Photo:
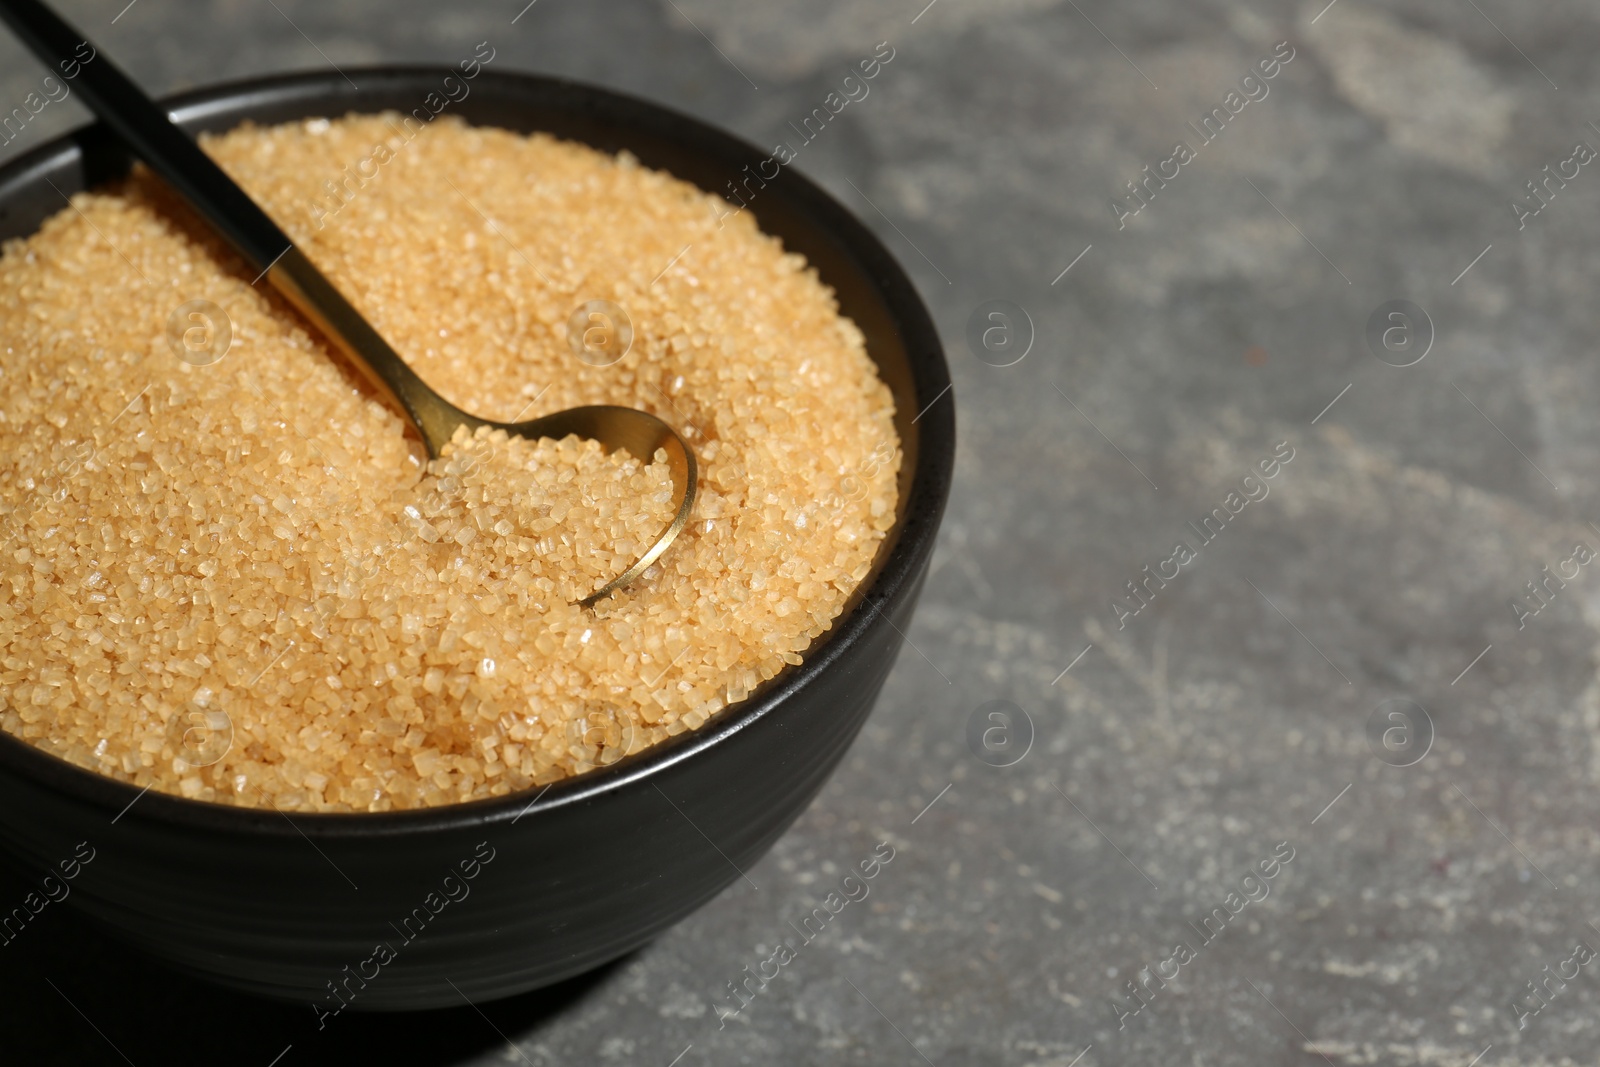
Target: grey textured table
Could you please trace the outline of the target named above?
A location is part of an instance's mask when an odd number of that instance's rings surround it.
[[[347,1018],[319,1035],[309,1010],[260,1004],[169,975],[53,909],[0,957],[0,1058],[9,1063],[500,1063],[1053,1065],[1392,1064],[1443,1067],[1595,1063],[1597,967],[1579,962],[1600,943],[1595,782],[1600,772],[1600,578],[1581,559],[1600,544],[1600,370],[1593,353],[1600,180],[1574,145],[1600,146],[1594,4],[1466,0],[1259,2],[1152,0],[853,0],[756,6],[731,0],[451,5],[239,0],[71,2],[62,5],[153,91],[272,71],[391,61],[454,61],[490,39],[498,67],[558,72],[650,96],[770,145],[824,101],[853,63],[887,40],[895,58],[796,160],[877,229],[918,281],[948,342],[961,430],[956,491],[921,610],[874,717],[834,780],[771,854],[723,896],[649,947],[596,975],[517,1000],[419,1017]],[[717,1005],[878,841],[895,848],[893,863],[739,1015],[719,1025]],[[966,740],[974,708],[1012,700],[1033,723],[1032,750],[1008,768],[980,762]],[[968,350],[968,318],[991,298],[1025,307],[1035,337],[1020,363]],[[0,153],[15,154],[84,119],[73,100],[47,106]],[[43,72],[0,40],[0,104],[21,103]],[[1143,1001],[1124,985],[1149,966]],[[1264,58],[1275,77],[1240,82]]]

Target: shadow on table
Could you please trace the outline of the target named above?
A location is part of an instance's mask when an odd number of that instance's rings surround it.
[[[0,1064],[54,1065],[131,1064],[137,1067],[182,1067],[223,1063],[254,1067],[288,1067],[322,1064],[387,1063],[418,1067],[451,1067],[505,1046],[501,1035],[514,1036],[580,1002],[623,960],[546,989],[481,1006],[412,1013],[345,1013],[319,1033],[308,1006],[272,1002],[222,989],[174,971],[108,937],[69,908],[51,904],[11,942],[0,946]],[[0,901],[21,901],[32,887],[0,863]]]

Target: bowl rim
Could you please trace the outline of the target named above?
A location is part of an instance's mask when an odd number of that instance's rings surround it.
[[[939,333],[912,281],[878,237],[815,181],[790,167],[784,177],[791,199],[802,202],[808,213],[826,215],[826,228],[869,274],[906,350],[916,401],[925,408],[916,418],[917,462],[898,510],[901,516],[875,556],[871,570],[828,629],[802,655],[802,663],[782,669],[739,703],[721,709],[698,728],[684,731],[610,765],[497,797],[381,812],[328,812],[242,806],[192,799],[133,784],[78,766],[0,728],[0,774],[20,776],[43,789],[115,815],[114,823],[138,804],[135,821],[212,832],[329,838],[373,838],[484,827],[598,800],[646,782],[723,743],[795,698],[865,633],[873,618],[918,580],[923,559],[930,555],[953,477],[955,405],[937,403],[952,385]],[[307,70],[217,82],[161,98],[160,102],[180,125],[205,126],[226,115],[230,129],[252,119],[235,113],[301,100],[325,100],[342,114],[361,113],[362,90],[349,92],[340,73]],[[737,135],[655,101],[574,79],[531,72],[484,69],[478,86],[523,84],[572,93],[605,106],[607,117],[648,115],[757,160],[767,154]],[[111,139],[103,123],[89,122],[0,165],[0,199],[35,173],[83,159],[93,139]],[[347,68],[345,72],[393,82],[454,75],[455,68],[431,65],[382,64]]]

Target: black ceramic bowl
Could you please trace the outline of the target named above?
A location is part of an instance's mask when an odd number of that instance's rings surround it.
[[[897,523],[851,606],[800,663],[696,730],[613,765],[534,793],[434,809],[374,814],[286,814],[196,802],[129,786],[67,764],[0,731],[0,844],[37,878],[92,850],[93,861],[75,868],[68,900],[116,935],[182,968],[247,992],[355,1009],[418,1009],[506,996],[559,981],[615,958],[641,945],[715,896],[756,862],[814,797],[861,727],[894,661],[927,568],[953,471],[954,399],[938,336],[910,281],[883,246],[856,218],[805,177],[788,169],[761,189],[750,205],[763,229],[807,257],[866,336],[868,349],[894,396],[904,456]],[[644,163],[718,193],[766,154],[712,127],[647,102],[564,80],[484,71],[450,111],[475,124],[551,133],[610,151],[627,148]],[[188,93],[168,102],[175,119],[192,132],[387,109],[409,112],[442,86],[447,69],[387,68],[350,72],[359,90],[336,73],[274,77]],[[129,159],[100,127],[92,127],[42,147],[0,171],[0,239],[26,235],[64,206],[61,197],[126,172]],[[25,901],[2,901],[0,919],[12,933],[28,921]]]

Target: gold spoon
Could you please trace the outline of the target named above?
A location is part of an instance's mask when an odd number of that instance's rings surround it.
[[[578,603],[586,608],[637,577],[665,552],[687,523],[696,493],[697,472],[694,454],[670,426],[655,416],[637,409],[607,405],[576,407],[520,423],[502,423],[476,417],[455,407],[426,384],[292,242],[266,272],[267,280],[357,367],[371,384],[403,411],[417,429],[430,458],[437,457],[459,427],[500,429],[518,437],[560,439],[570,434],[599,441],[608,453],[620,447],[647,464],[659,449],[665,450],[674,485],[676,505],[673,519],[655,543],[629,568]]]
[[[562,438],[570,434],[598,441],[607,452],[620,448],[649,464],[659,448],[665,450],[675,490],[674,518],[652,546],[628,569],[577,603],[588,607],[639,576],[666,551],[687,523],[696,494],[697,470],[693,453],[671,426],[645,411],[617,406],[582,406],[516,424],[481,419],[455,407],[429,387],[251,198],[115,65],[92,50],[89,61],[82,60],[84,37],[37,0],[0,0],[0,16],[39,58],[53,69],[77,68],[75,82],[88,106],[141,159],[167,182],[258,272],[254,285],[264,278],[397,408],[418,431],[429,458],[437,458],[458,427],[489,427],[527,438]]]

